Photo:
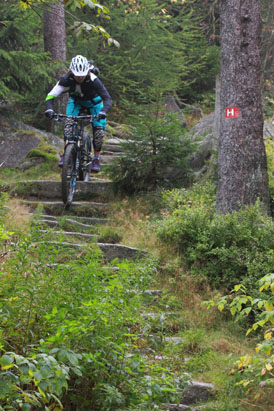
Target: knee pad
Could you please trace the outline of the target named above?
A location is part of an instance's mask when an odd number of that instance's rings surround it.
[[[73,125],[73,120],[71,118],[67,118],[65,121],[64,130],[64,139],[65,141],[70,138],[72,137]]]
[[[95,127],[93,131],[93,146],[95,151],[101,151],[104,135],[104,129],[99,127]]]

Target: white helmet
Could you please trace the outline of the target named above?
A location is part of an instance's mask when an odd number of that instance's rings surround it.
[[[87,75],[90,68],[89,65],[88,60],[84,57],[80,55],[77,55],[77,56],[73,58],[69,67],[72,72],[75,76],[85,76]]]

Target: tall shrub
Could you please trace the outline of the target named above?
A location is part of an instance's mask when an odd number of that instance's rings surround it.
[[[118,191],[123,191],[129,194],[141,191],[153,190],[157,187],[169,186],[170,187],[188,185],[190,176],[189,159],[195,148],[195,143],[187,138],[184,134],[180,121],[175,114],[161,112],[156,109],[156,112],[148,111],[134,118],[135,122],[135,127],[129,140],[122,143],[124,154],[113,163],[109,168],[108,172],[114,183]]]

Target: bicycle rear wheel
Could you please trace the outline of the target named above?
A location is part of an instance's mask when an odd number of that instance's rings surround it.
[[[63,166],[62,171],[62,198],[64,205],[68,206],[72,203],[74,192],[75,192],[77,175],[76,170],[76,149],[74,144],[69,144],[65,150]]]

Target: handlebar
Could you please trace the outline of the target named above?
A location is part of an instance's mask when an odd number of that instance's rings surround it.
[[[76,121],[79,120],[89,119],[90,121],[91,122],[99,116],[85,115],[77,116],[73,116],[62,114],[55,113],[53,117],[54,120],[57,121],[62,121],[66,118],[71,118],[71,119]]]

